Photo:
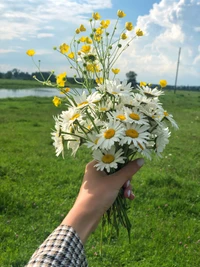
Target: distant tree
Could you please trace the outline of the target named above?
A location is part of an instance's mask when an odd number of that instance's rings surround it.
[[[127,82],[132,84],[130,85],[133,87],[135,87],[137,83],[136,78],[137,74],[133,71],[129,71],[127,74],[126,72]]]
[[[0,72],[0,79],[4,78],[4,73]]]
[[[19,78],[20,70],[16,68],[15,68],[10,72],[12,72],[12,76],[13,78],[18,79]]]
[[[5,73],[5,78],[7,79],[11,79],[12,77],[12,73],[13,72],[9,71]]]

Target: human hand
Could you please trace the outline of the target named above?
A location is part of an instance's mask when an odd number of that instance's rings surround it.
[[[143,159],[137,159],[129,163],[117,172],[113,174],[109,175],[102,171],[97,171],[95,167],[96,161],[93,161],[86,165],[85,173],[79,194],[73,207],[63,221],[62,224],[66,224],[73,227],[79,235],[83,243],[86,241],[89,235],[97,226],[99,221],[103,215],[110,207],[114,202],[121,188],[124,187],[124,196],[132,200],[134,196],[131,190],[130,182],[131,178],[140,168],[143,165],[144,161]]]

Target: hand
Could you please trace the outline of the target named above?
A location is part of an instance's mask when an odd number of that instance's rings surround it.
[[[137,172],[144,163],[144,159],[137,159],[129,163],[121,169],[114,174],[108,175],[102,171],[97,171],[94,166],[97,161],[93,161],[86,165],[85,173],[79,194],[73,207],[70,211],[65,218],[62,223],[73,227],[79,235],[83,243],[86,241],[89,235],[97,226],[100,220],[103,215],[111,206],[114,202],[122,186],[124,187],[124,196],[130,199],[134,199],[134,195],[131,191],[131,186],[128,181],[130,181],[132,176]]]

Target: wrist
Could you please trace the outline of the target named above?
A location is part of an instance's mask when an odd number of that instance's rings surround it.
[[[91,210],[87,208],[84,208],[88,206],[83,204],[85,203],[78,203],[80,204],[75,203],[74,205],[62,222],[62,224],[70,226],[76,231],[80,238],[83,244],[84,244],[89,236],[96,228],[99,222],[100,218],[101,217],[96,216],[96,214]]]

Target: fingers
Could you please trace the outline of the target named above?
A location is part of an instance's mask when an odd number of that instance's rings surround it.
[[[130,184],[130,180],[127,180],[124,185],[123,187],[124,189],[124,197],[126,198],[130,198],[128,199],[132,200],[136,197],[135,196],[132,191],[132,185]]]
[[[141,168],[144,163],[144,159],[142,158],[140,158],[130,162],[117,172],[111,175],[110,174],[110,179],[115,185],[118,189],[120,189],[126,181],[130,179],[130,177],[131,177]]]

